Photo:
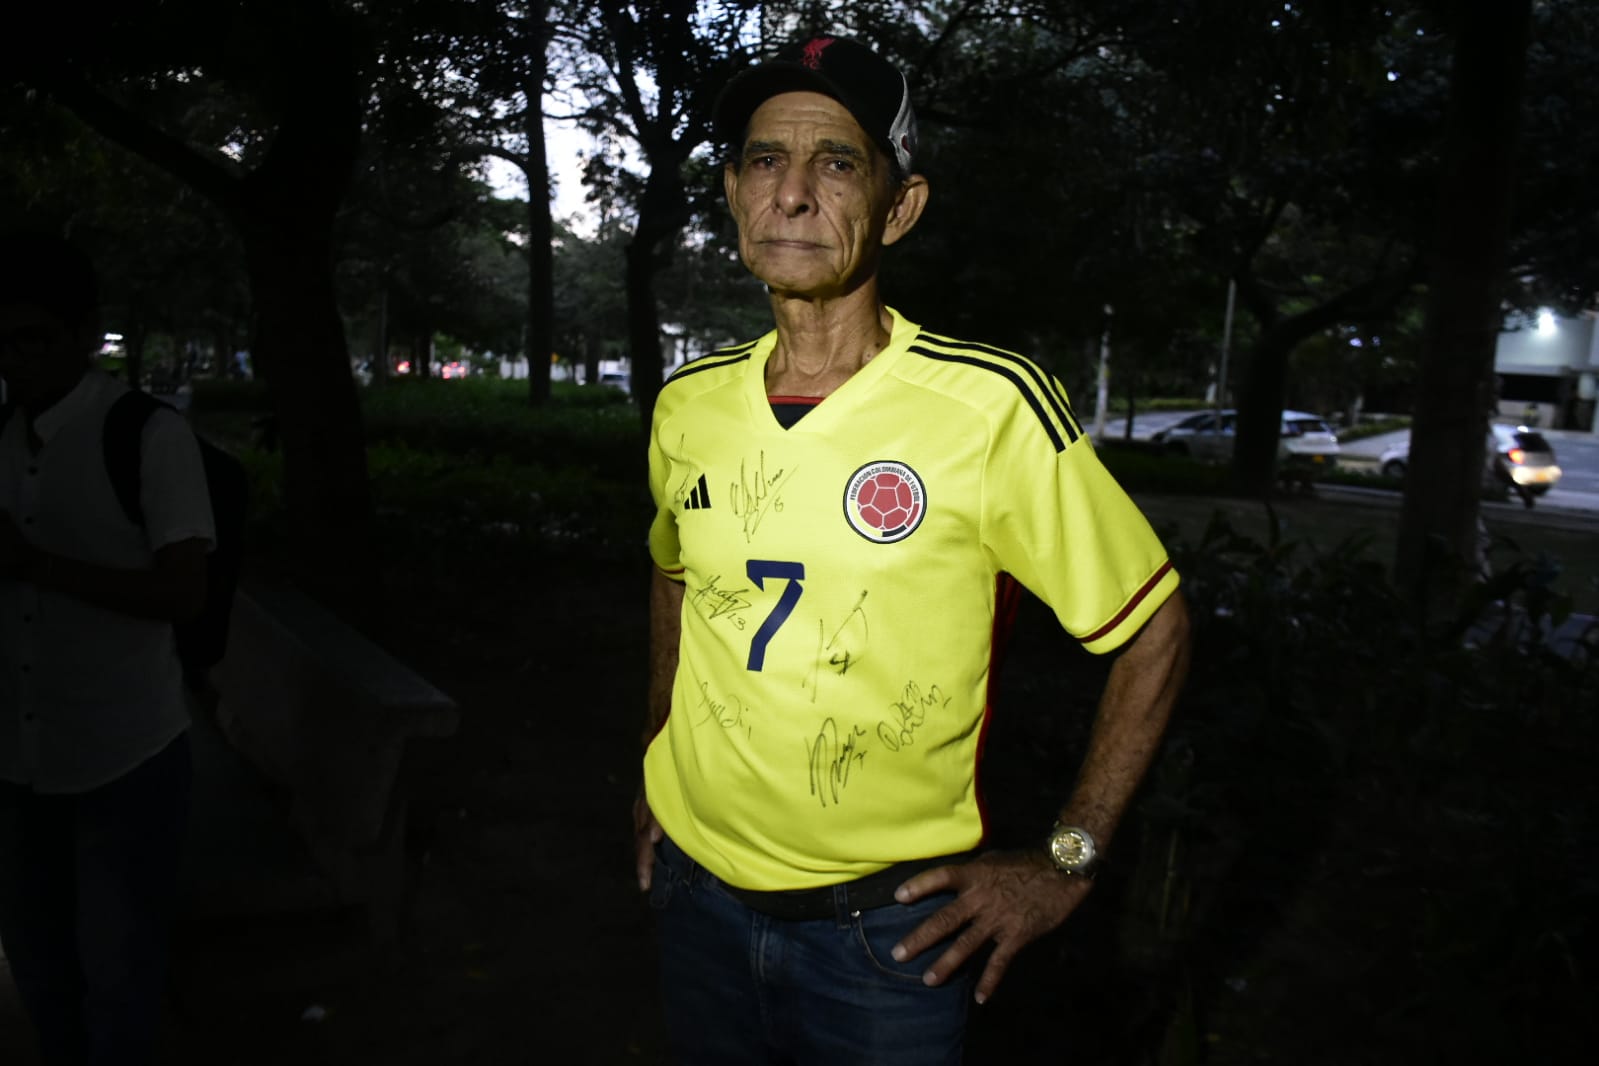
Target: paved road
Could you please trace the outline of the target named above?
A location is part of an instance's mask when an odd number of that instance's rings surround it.
[[[1599,523],[1599,435],[1569,430],[1543,430],[1543,434],[1554,448],[1562,470],[1562,480],[1537,502],[1533,514],[1587,516]],[[1388,447],[1409,440],[1410,430],[1404,429],[1341,444],[1340,462],[1351,468],[1374,467],[1378,456]],[[1132,438],[1145,441],[1153,434],[1175,423],[1193,411],[1160,411],[1135,416]],[[1125,432],[1125,417],[1107,418],[1105,437],[1119,439]]]
[[[1543,433],[1554,448],[1563,471],[1560,483],[1539,499],[1534,509],[1525,509],[1520,502],[1483,501],[1482,508],[1500,520],[1599,532],[1599,435],[1547,429]],[[1543,631],[1543,643],[1560,654],[1573,655],[1580,646],[1592,653],[1595,616],[1575,613],[1557,627]],[[1409,440],[1410,431],[1406,429],[1341,444],[1340,463],[1354,469],[1363,466],[1374,469],[1378,457],[1388,447]],[[1317,491],[1320,496],[1360,506],[1397,510],[1401,500],[1399,493],[1378,489],[1324,483]],[[1135,418],[1132,439],[1144,439],[1193,412],[1155,412]],[[1107,420],[1105,437],[1118,438],[1126,432],[1125,418]]]

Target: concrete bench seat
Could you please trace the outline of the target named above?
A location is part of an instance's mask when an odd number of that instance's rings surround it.
[[[197,722],[192,735],[196,766],[194,810],[185,878],[190,914],[204,916],[337,906],[365,907],[374,935],[382,940],[394,934],[406,875],[406,754],[413,741],[446,738],[456,731],[460,712],[454,700],[308,597],[282,584],[249,583],[239,588],[231,615],[228,653],[213,675],[220,694],[214,722]]]

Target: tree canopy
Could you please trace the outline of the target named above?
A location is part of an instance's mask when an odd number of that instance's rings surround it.
[[[932,203],[918,231],[886,260],[884,294],[912,318],[1024,352],[1054,370],[1081,401],[1093,385],[1099,342],[1110,330],[1114,390],[1129,396],[1230,388],[1242,412],[1234,474],[1246,491],[1268,491],[1282,406],[1347,410],[1374,376],[1368,342],[1382,342],[1387,374],[1420,365],[1439,232],[1433,208],[1450,176],[1446,117],[1459,41],[1475,26],[1465,8],[1422,0],[1246,0],[1224,5],[1142,0],[853,2],[404,0],[387,5],[348,0],[146,0],[49,15],[5,38],[8,82],[0,107],[9,149],[0,168],[6,216],[72,231],[99,255],[128,333],[173,347],[250,348],[281,421],[288,505],[308,551],[336,575],[354,574],[370,519],[352,362],[387,370],[390,348],[426,351],[435,333],[529,360],[531,403],[548,397],[550,354],[581,362],[625,354],[645,422],[674,344],[700,351],[765,329],[764,297],[741,269],[720,189],[721,147],[711,139],[710,105],[727,78],[794,34],[818,29],[858,36],[903,65],[917,102]],[[1599,47],[1599,11],[1579,0],[1531,3],[1509,163],[1500,299],[1509,308],[1589,309],[1599,288],[1599,214],[1590,185],[1599,143],[1593,95],[1580,91]],[[583,238],[551,220],[545,124],[552,99],[597,140],[585,170],[599,225]],[[507,204],[487,185],[489,159],[507,160],[528,179],[529,200]],[[1229,286],[1238,293],[1232,381],[1214,381]]]

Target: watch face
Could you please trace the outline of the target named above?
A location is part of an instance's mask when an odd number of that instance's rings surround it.
[[[1092,840],[1083,832],[1070,828],[1064,828],[1057,831],[1052,837],[1050,843],[1051,856],[1057,866],[1066,869],[1076,869],[1085,865],[1093,858],[1095,849]]]

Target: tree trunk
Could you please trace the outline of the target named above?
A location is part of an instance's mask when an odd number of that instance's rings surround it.
[[[1341,323],[1387,313],[1406,293],[1416,278],[1413,264],[1402,264],[1344,289],[1317,305],[1287,317],[1280,316],[1274,298],[1246,274],[1239,278],[1240,291],[1248,307],[1261,326],[1261,335],[1244,367],[1242,387],[1237,392],[1237,418],[1232,473],[1236,489],[1247,495],[1264,497],[1272,491],[1276,477],[1287,364],[1295,348],[1305,339]]]
[[[60,100],[93,128],[164,169],[216,203],[241,235],[250,282],[255,331],[251,354],[256,371],[269,381],[283,449],[285,500],[295,559],[310,595],[354,618],[376,608],[377,570],[371,549],[373,527],[360,410],[336,299],[332,248],[336,216],[350,181],[361,139],[362,97],[351,19],[325,0],[286,0],[272,5],[226,5],[214,28],[218,34],[250,34],[264,50],[296,55],[297,63],[268,65],[244,80],[278,121],[275,134],[256,168],[241,179],[73,75],[70,66],[52,70],[47,84]]]
[[[274,406],[284,466],[284,499],[295,549],[295,568],[308,594],[360,621],[376,609],[377,573],[372,556],[373,518],[368,487],[364,436],[360,409],[335,295],[330,229],[308,224],[292,232],[279,225],[254,225],[242,229],[258,327],[252,352],[259,375],[266,377]]]
[[[629,353],[633,394],[640,410],[645,431],[649,429],[655,400],[660,391],[663,365],[660,343],[659,317],[653,287],[656,259],[653,243],[643,236],[641,224],[640,233],[626,248],[626,277]]]
[[[1515,152],[1531,0],[1485,0],[1481,3],[1459,6],[1450,102],[1411,448],[1395,561],[1395,577],[1424,619],[1454,605],[1475,577],[1479,501],[1496,340],[1501,325]]]
[[[389,353],[390,339],[389,304],[389,289],[387,276],[385,277],[379,291],[377,315],[375,326],[374,353],[371,363],[372,383],[382,386],[388,383],[391,377]]]
[[[432,357],[433,347],[431,330],[419,327],[413,335],[412,344],[413,375],[424,380],[430,379],[433,375]]]
[[[551,394],[551,355],[554,349],[554,277],[550,185],[542,106],[543,87],[548,73],[547,50],[550,38],[547,4],[542,7],[538,20],[527,20],[534,32],[529,35],[531,66],[525,82],[527,159],[525,173],[528,183],[528,298],[525,354],[528,362],[529,402],[534,408],[547,404]]]
[[[584,336],[584,355],[583,359],[584,375],[583,380],[588,383],[597,383],[599,379],[602,350],[602,343],[600,338],[595,332],[585,331]]]
[[[1292,349],[1301,337],[1292,336],[1279,324],[1265,329],[1245,365],[1238,397],[1232,475],[1236,490],[1247,496],[1265,498],[1271,494],[1276,479],[1287,362]]]
[[[626,283],[632,390],[646,433],[650,428],[654,403],[661,388],[664,368],[659,314],[652,281],[663,260],[663,251],[679,229],[686,210],[686,198],[678,174],[678,166],[664,152],[661,158],[655,158],[642,195],[636,233],[626,249]]]

